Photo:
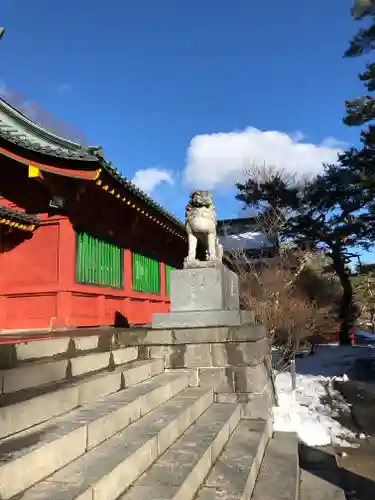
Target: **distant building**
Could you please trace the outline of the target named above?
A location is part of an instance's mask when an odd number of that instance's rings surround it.
[[[248,218],[227,219],[218,221],[218,234],[220,242],[223,245],[224,253],[235,255],[243,254],[247,259],[256,260],[274,257],[278,252],[279,243],[277,235],[271,236],[266,234],[261,228],[259,223],[255,218],[247,217]]]

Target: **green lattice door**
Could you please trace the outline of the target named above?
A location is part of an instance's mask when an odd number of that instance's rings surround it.
[[[76,234],[76,280],[78,283],[95,285],[116,288],[123,288],[123,251],[119,246],[89,235],[86,233],[80,232]]]
[[[160,279],[159,262],[149,257],[136,253],[132,253],[132,289],[135,291],[156,295],[160,293]]]

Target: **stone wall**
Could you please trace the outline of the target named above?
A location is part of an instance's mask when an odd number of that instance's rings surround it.
[[[238,326],[193,328],[184,329],[178,328],[165,330],[149,329],[137,329],[125,330],[117,335],[117,342],[121,345],[135,345],[140,346],[141,356],[145,358],[163,358],[166,370],[188,370],[190,374],[190,385],[195,386],[213,386],[216,402],[231,403],[237,401],[241,404],[243,418],[255,418],[264,417],[270,414],[275,398],[273,387],[269,345],[266,328],[262,325],[252,324]]]

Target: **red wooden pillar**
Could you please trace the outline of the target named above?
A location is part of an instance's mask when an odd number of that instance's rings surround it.
[[[124,249],[123,252],[123,275],[124,291],[126,295],[130,295],[132,290],[132,270],[131,257],[131,253],[130,249]]]
[[[5,280],[4,278],[5,274],[4,270],[6,265],[5,258],[6,258],[5,245],[3,239],[4,235],[3,234],[3,230],[4,229],[0,228],[0,331],[5,328],[6,316],[6,297],[4,296],[5,286]]]
[[[166,282],[166,268],[165,263],[161,262],[160,265],[160,296],[163,302],[161,310],[161,312],[169,312],[170,310],[170,299],[168,295],[167,297]]]
[[[123,249],[123,285],[125,296],[123,303],[123,310],[121,311],[124,317],[131,323],[131,311],[130,304],[131,300],[129,297],[132,291],[132,258],[130,249]]]
[[[58,287],[57,298],[56,317],[54,323],[53,321],[51,327],[60,326],[75,326],[71,325],[72,307],[72,291],[75,281],[75,250],[76,244],[75,233],[70,221],[67,217],[61,217],[59,221],[59,229],[58,260]]]
[[[165,270],[165,266],[164,262],[160,262],[159,264],[160,282],[160,296],[165,302],[166,298],[166,281],[165,279],[166,275]]]

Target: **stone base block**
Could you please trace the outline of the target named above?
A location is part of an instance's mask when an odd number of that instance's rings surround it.
[[[239,394],[262,394],[266,386],[269,382],[269,374],[263,361],[256,366],[232,366],[220,368],[202,368],[199,372],[199,386],[212,386],[215,394],[228,394],[232,393]]]
[[[240,326],[246,324],[250,324],[254,323],[254,313],[250,311],[232,310],[219,310],[215,311],[197,311],[175,312],[154,314],[152,320],[152,329],[159,329],[184,328],[202,328],[209,327],[232,326]]]
[[[170,282],[171,298],[171,312],[194,311],[239,310],[239,298],[238,275],[220,263],[213,267],[207,267],[191,269],[175,270],[171,272]]]
[[[224,371],[228,369],[233,370],[233,377],[236,375],[235,366],[244,370],[257,367],[262,364],[265,358],[269,353],[269,343],[267,337],[256,341],[252,342],[192,343],[168,345],[153,345],[147,346],[146,358],[163,358],[166,369],[176,369],[183,368],[200,370],[200,377],[205,377],[212,369],[214,378],[217,380],[224,378],[229,375]]]
[[[249,402],[240,402],[241,410],[241,419],[250,419],[259,418],[266,419],[268,418],[273,419],[273,396],[270,389],[267,385],[264,395],[255,395]]]
[[[271,385],[267,384],[263,389],[262,393],[258,394],[244,393],[214,393],[214,402],[231,404],[237,402],[241,407],[241,418],[246,419],[252,419],[261,418],[266,420],[273,417],[273,413],[272,408],[274,404],[273,390]]]
[[[117,346],[127,347],[132,346],[151,346],[158,345],[171,347],[177,345],[181,345],[214,343],[252,343],[267,338],[267,330],[264,325],[254,324],[246,324],[248,325],[215,327],[199,328],[152,329],[148,328],[139,328],[119,330],[116,336],[115,342]]]

